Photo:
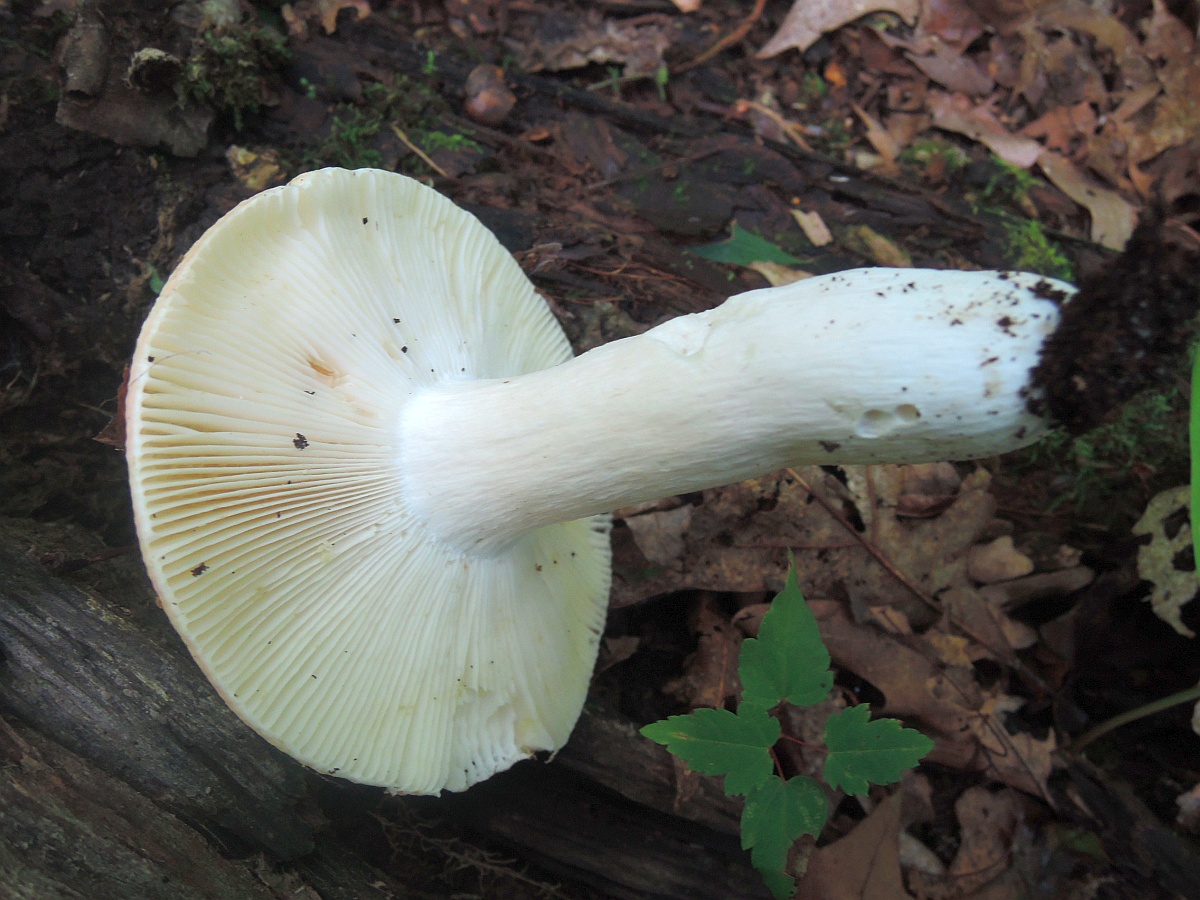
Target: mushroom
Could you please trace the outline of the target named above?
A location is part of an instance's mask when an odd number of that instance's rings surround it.
[[[139,541],[160,602],[202,669],[237,715],[273,744],[318,771],[411,794],[462,790],[523,758],[564,745],[582,707],[605,617],[610,580],[609,511],[636,502],[707,488],[798,464],[935,461],[994,455],[1030,443],[1047,425],[1025,406],[1031,371],[1071,286],[1020,273],[862,269],[748,293],[574,358],[562,328],[512,258],[477,220],[431,189],[396,173],[326,168],[250,198],[217,222],[186,255],[162,291],[137,341],[127,394],[127,454]]]

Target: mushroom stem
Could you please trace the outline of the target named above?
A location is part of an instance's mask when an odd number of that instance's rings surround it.
[[[864,268],[735,296],[715,310],[674,319],[635,337],[603,345],[557,367],[508,379],[440,383],[413,398],[399,420],[405,501],[439,538],[461,552],[485,557],[497,553],[529,530],[661,497],[713,487],[796,465],[934,461],[992,456],[1032,443],[1047,425],[1027,408],[1031,371],[1072,287],[1031,274]]]

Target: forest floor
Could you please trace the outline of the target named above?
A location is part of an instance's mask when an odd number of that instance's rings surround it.
[[[1200,66],[1195,2],[947,0],[771,2],[632,0],[300,0],[296,3],[0,0],[0,516],[85,529],[115,551],[136,545],[122,454],[95,440],[116,413],[123,372],[142,321],[174,264],[209,225],[243,199],[318,166],[382,167],[420,178],[478,216],[514,255],[581,352],[758,287],[868,265],[1027,270],[1081,284],[1131,283],[1119,321],[1098,317],[1110,339],[1080,348],[1068,430],[1007,458],[955,465],[809,468],[616,512],[613,604],[589,708],[637,726],[693,707],[724,705],[736,690],[732,664],[749,620],[782,587],[790,547],[835,659],[834,706],[866,700],[937,738],[937,748],[904,783],[863,800],[831,793],[829,824],[808,861],[817,871],[870,869],[875,847],[853,837],[897,789],[906,805],[884,828],[899,851],[875,887],[809,883],[806,897],[1198,897],[1195,830],[1200,829],[1200,739],[1188,704],[1116,729],[1078,754],[1071,744],[1099,722],[1200,682],[1194,571],[1180,504],[1146,508],[1157,495],[1188,483],[1188,358],[1196,296]],[[671,801],[652,809],[622,800],[620,822],[597,815],[576,781],[596,777],[580,760],[526,763],[453,801],[401,801],[331,785],[316,802],[324,829],[413,896],[696,896],[696,885],[656,876],[646,837],[675,827]],[[691,836],[698,855],[737,859],[736,824]],[[527,824],[546,810],[565,815],[557,830],[587,829],[589,852]],[[668,772],[676,804],[702,802],[693,773]],[[620,795],[621,771],[608,771],[597,791]],[[100,551],[79,572],[121,563]],[[799,751],[783,765],[802,773],[814,764]],[[252,866],[257,848],[220,848]],[[936,678],[955,684],[956,697],[934,696]],[[746,866],[745,896],[764,890]],[[57,566],[52,539],[38,557]]]

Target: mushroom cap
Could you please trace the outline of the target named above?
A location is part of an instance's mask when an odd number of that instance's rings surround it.
[[[424,387],[449,381],[509,377],[549,367],[571,358],[571,347],[543,299],[486,227],[438,193],[402,175],[376,170],[323,169],[246,200],[216,223],[187,254],[164,287],[141,333],[130,371],[127,399],[127,453],[136,522],[147,568],[170,620],[221,695],[241,718],[273,744],[317,771],[410,794],[463,789],[538,751],[563,746],[582,707],[603,625],[610,582],[609,519],[599,516],[534,530],[493,556],[466,555],[433,537],[409,508],[401,482],[398,420],[407,401]]]

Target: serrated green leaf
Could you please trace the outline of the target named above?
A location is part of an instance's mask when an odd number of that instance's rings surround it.
[[[789,900],[794,896],[796,889],[795,879],[783,872],[767,871],[759,869],[759,873],[775,900]]]
[[[769,262],[791,265],[799,265],[804,261],[793,256],[774,244],[734,223],[731,229],[731,236],[728,240],[689,248],[691,253],[711,261],[746,266],[758,262]]]
[[[827,810],[824,792],[816,781],[805,776],[797,776],[785,781],[777,776],[772,776],[747,796],[741,822],[741,840],[743,849],[750,849],[752,863],[762,874],[773,894],[780,898],[790,897],[794,887],[793,879],[784,874],[788,853],[793,843],[803,834],[818,836],[826,823]]]
[[[743,699],[772,706],[784,699],[797,706],[813,706],[827,697],[832,686],[831,658],[821,639],[817,623],[800,590],[793,560],[784,589],[776,597],[761,623],[757,638],[744,640],[739,659],[739,675],[743,688]]]
[[[824,779],[833,787],[839,787],[852,795],[866,795],[871,783],[882,785],[898,781],[905,771],[914,767],[934,747],[934,742],[918,731],[904,727],[895,719],[869,720],[870,708],[866,703],[837,712],[826,721],[825,742],[829,752],[824,767]]]
[[[648,725],[640,730],[643,735],[661,744],[695,771],[705,774],[725,776],[724,789],[728,795],[746,794],[766,781],[772,774],[774,766],[769,750],[780,737],[780,722],[767,714],[766,709],[759,705],[743,704],[736,714],[723,709],[699,708],[689,715],[676,716]]]

